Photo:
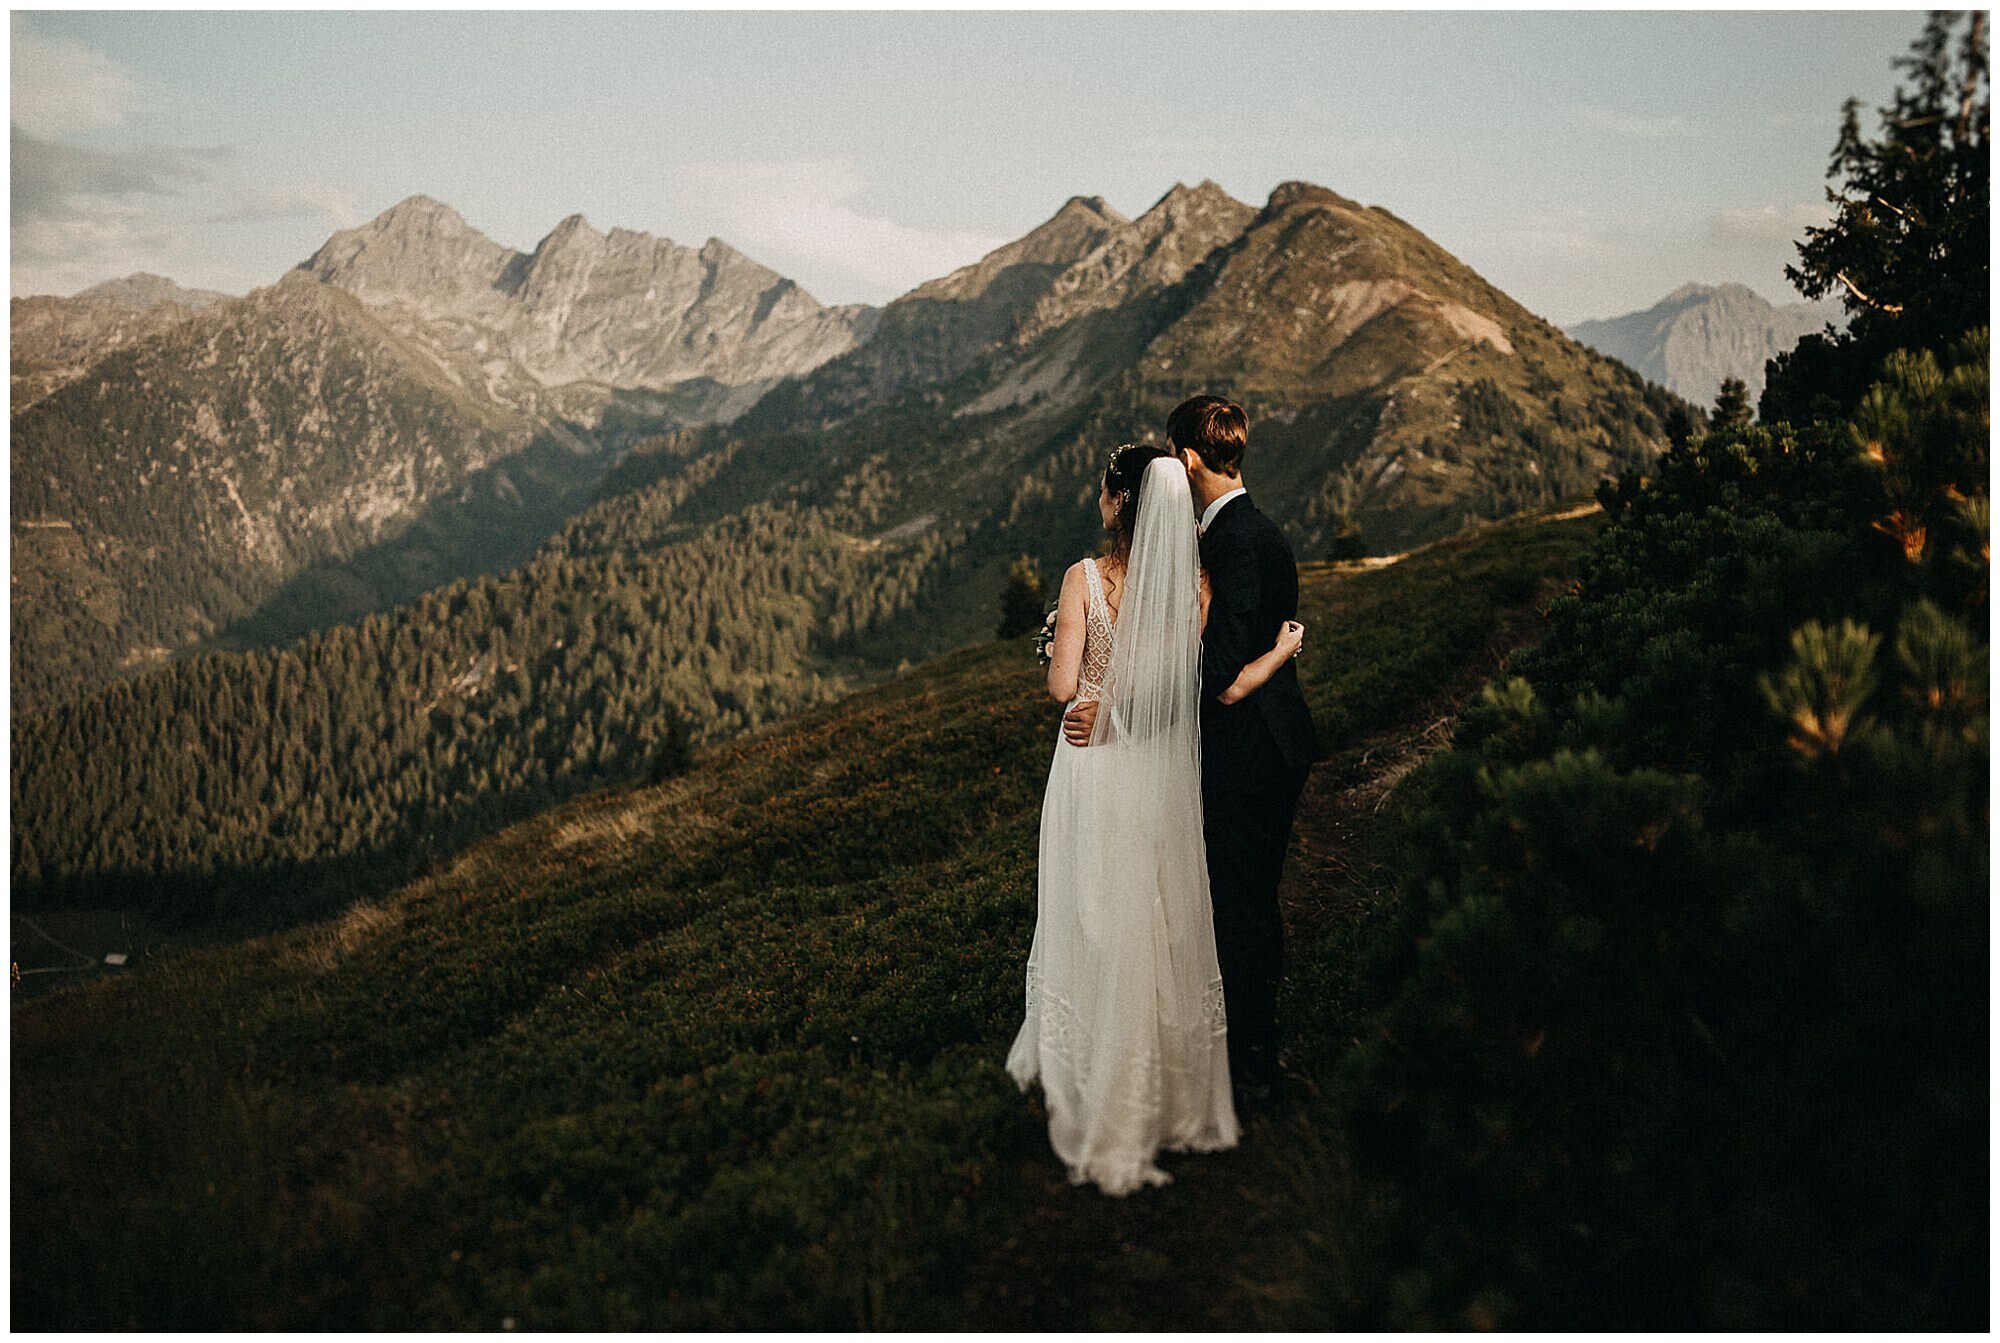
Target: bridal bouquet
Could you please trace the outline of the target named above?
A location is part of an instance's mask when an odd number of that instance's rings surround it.
[[[1035,652],[1039,662],[1045,666],[1051,662],[1057,619],[1057,605],[1052,603],[1048,607],[1040,629],[1035,636]]]

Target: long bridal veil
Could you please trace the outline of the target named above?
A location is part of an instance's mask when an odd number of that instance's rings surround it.
[[[1190,484],[1184,467],[1172,457],[1160,457],[1146,467],[1128,563],[1126,588],[1114,634],[1111,684],[1093,732],[1092,746],[1119,740],[1134,749],[1140,771],[1163,784],[1188,784],[1189,797],[1167,798],[1143,789],[1163,803],[1159,819],[1200,819],[1198,702],[1200,675],[1199,557]]]
[[[1094,1181],[1108,1194],[1169,1180],[1153,1161],[1157,1150],[1213,1150],[1234,1145],[1240,1134],[1230,1095],[1222,985],[1216,959],[1202,828],[1198,707],[1200,668],[1199,565],[1191,493],[1184,467],[1165,456],[1146,466],[1104,691],[1090,746],[1078,749],[1058,740],[1042,819],[1037,927],[1028,970],[1027,1015],[1007,1062],[1022,1087],[1039,1076],[1048,1102],[1051,1142],[1075,1182]]]

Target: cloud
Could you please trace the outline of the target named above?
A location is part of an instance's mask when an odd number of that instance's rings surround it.
[[[1598,204],[1557,204],[1496,217],[1482,216],[1469,236],[1460,245],[1467,251],[1483,251],[1539,261],[1605,262],[1633,254],[1635,248],[1644,248],[1643,235],[1652,220],[1635,217],[1632,213]]]
[[[10,128],[12,174],[10,206],[13,289],[18,293],[70,292],[111,276],[142,269],[173,274],[195,240],[187,222],[162,211],[178,196],[209,181],[238,157],[231,148],[146,145],[114,150],[94,149],[43,139],[17,125]]]
[[[127,71],[112,58],[72,41],[43,37],[33,32],[20,14],[10,18],[11,56],[11,122],[40,137],[113,128],[123,123],[139,93],[139,85]]]
[[[207,179],[237,156],[231,148],[148,145],[116,150],[93,149],[40,138],[16,124],[9,129],[12,160],[11,217],[17,226],[26,220],[75,218],[104,208],[102,198],[172,195]]]
[[[1826,204],[1802,202],[1788,205],[1769,204],[1720,211],[1709,219],[1709,234],[1715,242],[1728,245],[1763,245],[1794,242],[1803,238],[1806,227],[1821,227],[1829,222],[1831,215]]]
[[[795,278],[826,302],[834,295],[879,303],[979,258],[1010,239],[972,231],[925,231],[858,208],[854,203],[867,185],[850,159],[821,160],[689,165],[682,174],[692,206],[721,221],[727,241]]]
[[[1650,117],[1635,115],[1595,105],[1576,108],[1576,114],[1587,124],[1619,135],[1637,138],[1661,139],[1684,135],[1696,129],[1695,125],[1678,116],[1671,115]]]
[[[131,205],[116,205],[93,216],[60,221],[40,217],[13,225],[10,237],[12,294],[70,294],[109,278],[145,271],[182,278],[193,237],[179,222],[162,221]]]
[[[324,183],[306,183],[266,190],[245,191],[224,209],[207,217],[209,222],[261,221],[306,218],[323,219],[335,229],[345,229],[363,222],[364,216],[354,194]]]

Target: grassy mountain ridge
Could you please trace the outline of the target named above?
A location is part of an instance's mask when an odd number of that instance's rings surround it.
[[[1035,817],[1057,726],[1024,640],[964,650],[879,687],[708,749],[684,779],[580,796],[489,839],[429,876],[327,923],[150,965],[126,978],[16,1007],[16,1215],[37,1234],[15,1240],[16,1318],[40,1327],[567,1327],[848,1327],[970,1324],[959,1278],[1029,1209],[1050,1157],[1035,1109],[1001,1074],[1032,917]],[[1418,710],[1453,669],[1480,658],[1588,542],[1594,521],[1491,527],[1371,572],[1306,566],[1301,615],[1316,632],[1303,671],[1328,747],[1340,762],[1370,733]],[[1234,1189],[1200,1216],[1232,1218],[1244,1191]],[[1311,1036],[1311,1003],[1290,1005],[1292,1028]]]

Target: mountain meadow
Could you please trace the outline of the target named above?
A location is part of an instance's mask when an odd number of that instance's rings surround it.
[[[68,299],[15,302],[11,1322],[24,1329],[1984,1329],[1989,1322],[1990,235],[1986,15],[1933,16],[1872,132],[1849,103],[1833,156],[1834,218],[1799,242],[1794,287],[1845,312],[1698,407],[1543,322],[1388,210],[1294,181],[1257,206],[1178,184],[1136,219],[1079,196],[1029,234],[880,308],[829,307],[714,238],[695,248],[570,216],[528,254],[499,246],[430,197],[411,197],[242,299],[137,276]],[[1249,484],[1301,559],[1302,679],[1322,740],[1285,863],[1280,1095],[1227,1154],[1166,1158],[1174,1183],[1120,1200],[1067,1185],[1039,1105],[1001,1067],[1022,1011],[1041,798],[1059,722],[1026,633],[1060,568],[1102,543],[1091,508],[1106,456],[1202,387],[1230,392],[1250,411]]]
[[[1982,529],[1947,511],[1919,564],[1878,528],[1884,480],[1834,427],[1713,433],[1594,504],[1479,528],[1392,561],[1303,566],[1304,680],[1323,739],[1282,890],[1292,957],[1281,1001],[1289,1100],[1225,1156],[1179,1159],[1159,1196],[1115,1202],[1068,1186],[1047,1151],[1042,1112],[1002,1072],[1033,915],[1038,800],[1057,721],[1024,638],[973,646],[857,694],[696,752],[683,774],[586,793],[475,844],[430,874],[328,920],[224,945],[164,949],[140,971],[18,1004],[14,1016],[16,1311],[30,1328],[1352,1327],[1964,1325],[1985,1310],[1984,1190],[1962,1178],[1984,1150],[1985,732]],[[1984,478],[1984,348],[1949,371],[1908,359],[1880,389],[1893,461],[1946,441],[1958,488]]]

